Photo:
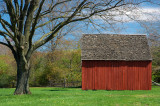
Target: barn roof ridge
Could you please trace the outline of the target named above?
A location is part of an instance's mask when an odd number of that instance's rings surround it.
[[[131,61],[142,60],[140,61],[147,60],[152,60],[149,47],[148,42],[146,35],[142,34],[105,34],[83,34],[82,39],[82,60],[116,60]],[[98,36],[93,36],[93,35],[97,35]],[[136,36],[133,36],[131,35],[135,35]]]
[[[135,34],[105,34],[107,33],[101,34],[91,34],[87,33],[89,34],[81,34],[84,35],[136,35],[140,36],[138,35],[146,36],[148,34],[137,34],[139,33]]]

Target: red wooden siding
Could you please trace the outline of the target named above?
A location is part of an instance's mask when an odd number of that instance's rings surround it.
[[[96,61],[92,60],[83,60],[82,63],[82,89],[85,90],[90,90],[88,89],[95,90],[136,90],[151,90],[151,72],[152,62],[150,61],[106,61],[100,60]]]

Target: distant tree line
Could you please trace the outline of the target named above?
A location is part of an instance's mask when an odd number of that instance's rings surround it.
[[[37,51],[33,53],[31,64],[31,74],[29,82],[31,87],[50,86],[57,86],[54,84],[59,83],[65,83],[72,82],[81,81],[81,50],[79,46],[79,43],[71,41],[64,40],[59,42],[62,42],[60,43],[59,43],[56,49],[52,50],[52,48],[45,47],[48,48],[44,51]],[[1,50],[0,57],[0,88],[7,87],[15,87],[16,85],[16,63],[12,55],[9,50],[1,45],[0,46]],[[151,51],[153,60],[152,63],[152,80],[156,82],[160,83],[160,46],[151,46]]]
[[[59,43],[58,48],[52,51],[52,49],[48,48],[44,51],[37,51],[33,54],[31,64],[31,74],[29,82],[31,87],[35,86],[39,87],[40,86],[57,86],[54,84],[59,83],[64,83],[65,81],[66,85],[68,82],[81,82],[81,51],[79,47],[77,47],[78,45],[70,41],[67,41],[63,40],[63,42]],[[4,49],[0,55],[0,86],[1,88],[6,87],[15,87],[16,85],[16,63],[14,59],[12,53],[11,55],[10,51],[6,52],[7,50],[5,50],[6,48],[2,48]],[[73,43],[73,45],[70,44]],[[2,47],[1,44],[0,47]],[[5,53],[3,53],[4,51],[5,51]]]
[[[152,63],[152,77],[153,81],[160,83],[160,46],[155,46],[151,48],[152,56],[152,60],[153,58]]]

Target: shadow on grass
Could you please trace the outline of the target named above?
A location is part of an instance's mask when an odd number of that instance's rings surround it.
[[[14,94],[0,94],[0,97],[3,96],[7,97],[14,96]]]
[[[44,91],[68,91],[68,90],[56,89],[54,90],[41,90]]]
[[[82,86],[78,86],[76,87],[65,87],[68,88],[82,88]]]

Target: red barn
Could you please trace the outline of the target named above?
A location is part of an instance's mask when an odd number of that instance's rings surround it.
[[[85,34],[82,38],[82,89],[85,90],[151,90],[151,74],[152,60],[151,56],[147,39],[145,35],[129,35],[107,34]]]

